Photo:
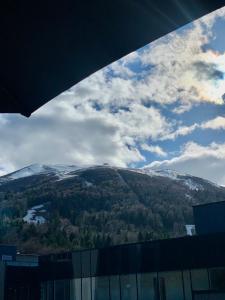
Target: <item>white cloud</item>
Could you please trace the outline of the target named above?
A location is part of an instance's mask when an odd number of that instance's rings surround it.
[[[217,117],[213,119],[203,123],[200,127],[203,129],[209,129],[216,130],[220,129],[221,130],[225,130],[225,117],[217,116],[219,117]]]
[[[225,172],[224,174],[225,166],[225,143],[220,144],[216,143],[212,143],[207,146],[203,146],[193,142],[188,142],[184,147],[179,156],[176,157],[169,160],[160,161],[156,161],[150,164],[149,167],[156,168],[169,168],[175,170],[179,172],[183,172],[207,179],[222,185],[225,185]]]
[[[19,116],[6,116],[0,118],[0,174],[35,162],[40,163],[59,163],[92,164],[108,163],[115,165],[124,166],[145,160],[138,149],[138,145],[145,145],[145,150],[152,152],[162,157],[166,155],[165,151],[158,146],[147,146],[148,142],[166,139],[174,139],[178,136],[188,134],[200,126],[196,123],[190,127],[185,126],[174,130],[177,125],[176,121],[167,119],[160,110],[152,106],[155,102],[164,107],[171,104],[176,104],[174,112],[181,113],[204,101],[222,104],[221,96],[225,86],[220,76],[225,71],[225,56],[210,51],[204,52],[202,47],[211,37],[211,29],[218,13],[217,12],[182,30],[182,33],[172,33],[139,51],[132,53],[121,60],[87,78],[34,113],[29,120],[23,118]],[[201,128],[215,128],[221,125],[222,119],[213,122],[202,124]],[[139,68],[132,68],[131,64],[136,64]],[[201,76],[202,68],[207,76]],[[208,32],[205,37],[205,28],[207,24]]]
[[[162,105],[168,105],[176,103],[175,113],[182,113],[187,110],[190,110],[193,104],[198,104],[203,102],[210,102],[220,105],[224,103],[222,97],[225,92],[225,84],[223,78],[216,75],[225,73],[225,54],[219,54],[210,50],[206,51],[202,48],[212,38],[212,26],[219,16],[223,17],[225,9],[221,9],[197,21],[178,32],[174,32],[166,36],[147,46],[140,51],[134,52],[89,77],[70,89],[70,95],[67,94],[67,98],[73,99],[74,104],[81,105],[85,102],[94,103],[109,110],[113,106],[128,106],[133,103],[146,104],[158,103]],[[134,63],[140,66],[136,69],[130,67]],[[204,72],[205,76],[200,76],[204,66]]]
[[[191,134],[195,129],[199,128],[199,125],[195,123],[196,124],[194,124],[190,126],[182,126],[178,128],[178,129],[168,134],[165,134],[162,138],[161,136],[161,140],[174,140],[178,137],[181,136],[185,136]]]
[[[161,147],[157,146],[150,145],[146,144],[142,144],[141,146],[142,150],[144,150],[155,154],[161,157],[166,157],[167,155],[167,154]]]
[[[132,104],[127,110],[120,109],[115,113],[111,113],[106,109],[99,111],[94,108],[88,103],[74,108],[73,101],[67,101],[67,96],[64,95],[42,108],[32,115],[30,119],[26,119],[20,116],[8,116],[8,124],[0,126],[0,134],[1,138],[0,149],[0,167],[4,167],[2,173],[34,163],[71,163],[79,165],[108,163],[113,165],[124,166],[146,160],[139,152],[137,145],[150,138],[155,140],[169,130],[170,126],[165,117],[161,115],[160,111],[152,107],[148,108],[139,104]]]
[[[146,81],[149,87],[149,95],[150,99],[163,104],[168,104],[177,103],[178,105],[173,112],[181,113],[191,108],[193,104],[198,104],[203,102],[209,102],[222,105],[224,102],[222,98],[225,92],[225,84],[223,76],[225,72],[225,54],[220,54],[209,51],[204,51],[202,47],[208,42],[210,32],[206,35],[203,27],[198,20],[192,29],[187,29],[183,34],[173,33],[151,45],[146,49],[141,57],[143,64],[148,65],[153,65],[152,71]],[[204,71],[202,66],[205,66]],[[199,76],[204,74],[206,76]]]
[[[180,136],[184,136],[189,135],[194,131],[197,129],[205,130],[209,129],[214,130],[225,130],[225,117],[219,116],[215,118],[201,123],[201,124],[194,123],[193,125],[187,126],[181,126],[177,129],[159,138],[161,140],[174,140]]]

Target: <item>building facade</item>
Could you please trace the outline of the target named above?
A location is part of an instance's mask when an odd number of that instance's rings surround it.
[[[41,300],[161,300],[206,300],[225,299],[225,234],[214,235],[198,236],[125,245],[112,247],[101,249],[96,249],[43,257],[40,260]]]

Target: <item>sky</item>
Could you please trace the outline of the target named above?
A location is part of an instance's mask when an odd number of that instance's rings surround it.
[[[0,114],[0,176],[33,163],[48,164],[74,164],[80,166],[102,164],[106,163],[116,166],[137,168],[146,167],[161,169],[172,169],[182,173],[186,173],[205,178],[221,185],[225,185],[225,42],[224,38],[225,20],[225,8],[222,8],[130,54],[116,62],[97,72],[63,93],[39,109],[28,119],[18,114]]]

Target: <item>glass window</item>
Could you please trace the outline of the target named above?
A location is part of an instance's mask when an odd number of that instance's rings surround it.
[[[196,270],[191,270],[191,274],[192,286],[193,291],[202,290],[208,290],[209,288],[209,286],[208,273],[206,269],[194,269]]]
[[[138,300],[155,300],[158,293],[157,292],[157,285],[156,287],[155,282],[157,279],[157,274],[155,273],[146,273],[142,274],[138,274],[137,276],[138,284]]]
[[[98,262],[99,254],[99,250],[92,250],[91,253],[91,276],[93,277],[98,275]]]
[[[55,300],[68,300],[70,296],[70,281],[68,280],[56,280],[54,283],[54,290]]]
[[[47,284],[48,283],[44,282],[42,283],[41,284],[41,300],[47,300],[47,295],[46,297],[47,291]]]
[[[184,299],[183,290],[182,272],[162,272],[158,274],[159,280],[159,286],[161,299],[170,300],[180,300]]]
[[[70,280],[65,280],[64,283],[64,298],[65,300],[69,300],[70,298]]]
[[[81,279],[74,279],[70,281],[70,300],[81,300]]]
[[[217,289],[215,290],[225,289],[225,269],[223,268],[214,268],[209,270],[210,284],[211,289]]]
[[[130,274],[132,275],[122,275],[120,279],[121,281],[121,300],[137,300],[137,292],[136,279],[136,275],[134,274]]]
[[[137,271],[137,269],[139,258],[137,255],[137,245],[133,244],[135,245],[125,245],[121,246],[121,265],[120,263],[121,269],[121,273],[129,273],[129,274],[138,272]],[[132,258],[136,257],[135,258],[135,259]]]
[[[81,252],[82,270],[82,277],[90,277],[90,263],[91,255],[90,257],[91,252],[89,251],[85,251]]]
[[[159,277],[158,280],[158,284],[159,294],[156,299],[165,300],[166,300],[166,293],[165,278],[163,277]]]
[[[72,257],[73,269],[74,277],[77,278],[81,278],[82,273],[81,270],[81,252],[74,252],[73,254],[72,252]]]
[[[120,300],[120,282],[118,274],[117,276],[110,276],[110,299],[113,300]]]
[[[192,296],[191,281],[190,272],[189,270],[185,270],[184,272],[183,270],[183,278],[184,286],[185,300],[192,300]]]
[[[82,300],[91,300],[91,278],[82,278]]]
[[[92,280],[92,300],[109,300],[109,281],[108,277],[93,277]]]
[[[54,300],[54,283],[53,281],[49,281],[48,283],[47,281],[47,300]]]
[[[55,300],[64,300],[64,280],[56,280],[55,283]]]

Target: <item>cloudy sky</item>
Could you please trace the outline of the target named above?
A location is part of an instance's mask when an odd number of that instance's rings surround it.
[[[18,115],[0,115],[0,175],[4,174],[33,163],[53,164],[58,163],[85,165],[107,163],[118,166],[168,168],[206,178],[215,182],[225,185],[225,44],[224,36],[225,22],[225,8],[215,12],[164,37],[154,42],[99,71],[62,94],[38,110],[28,119]]]

